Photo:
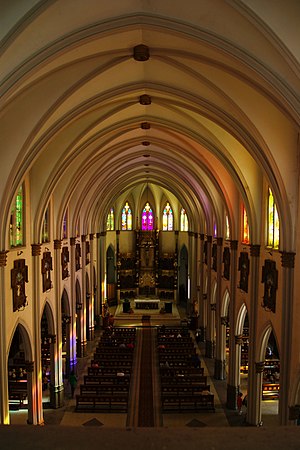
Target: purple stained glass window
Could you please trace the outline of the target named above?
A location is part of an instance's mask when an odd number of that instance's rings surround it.
[[[147,202],[143,210],[142,215],[142,219],[141,228],[146,231],[149,230],[153,230],[154,226],[154,221],[153,212],[151,207],[148,202]]]

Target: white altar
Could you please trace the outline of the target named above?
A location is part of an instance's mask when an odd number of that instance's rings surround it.
[[[146,299],[135,299],[134,302],[135,309],[159,309],[160,301],[159,299],[153,299],[150,298]]]

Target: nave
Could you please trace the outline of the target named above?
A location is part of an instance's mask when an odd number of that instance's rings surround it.
[[[96,426],[102,428],[112,428],[127,429],[131,427],[175,428],[182,427],[190,428],[219,427],[245,427],[245,410],[240,417],[236,411],[226,408],[226,380],[215,380],[214,375],[214,360],[205,356],[205,343],[201,342],[197,344],[195,340],[195,332],[186,328],[184,312],[176,308],[173,312],[172,319],[164,319],[167,324],[167,329],[174,330],[173,334],[177,337],[178,327],[191,339],[194,350],[200,356],[200,365],[207,379],[207,384],[214,397],[214,413],[210,409],[171,411],[162,411],[161,397],[162,383],[160,376],[160,366],[164,360],[158,358],[160,354],[158,336],[162,323],[154,311],[147,311],[147,316],[140,315],[140,319],[133,325],[133,319],[127,317],[127,321],[122,314],[115,314],[115,330],[127,328],[136,330],[136,337],[134,361],[132,367],[128,407],[127,411],[88,411],[76,411],[76,400],[81,391],[85,378],[91,370],[92,364],[101,341],[108,334],[106,329],[96,330],[94,340],[88,342],[87,356],[78,359],[77,372],[78,382],[74,398],[70,398],[70,388],[67,380],[65,380],[65,406],[57,410],[48,408],[48,391],[44,392],[44,415],[45,425],[76,426]],[[269,400],[262,402],[263,427],[277,426],[277,400]],[[12,425],[18,425],[26,423],[26,403],[23,409],[16,411],[10,411]],[[246,376],[241,376],[241,391],[247,384]]]

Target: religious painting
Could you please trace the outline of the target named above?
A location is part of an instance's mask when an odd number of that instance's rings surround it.
[[[90,262],[90,242],[88,241],[86,241],[86,264],[87,266]]]
[[[223,253],[224,273],[223,271],[223,274],[224,278],[228,280],[230,279],[230,251],[229,247],[225,247]]]
[[[28,281],[28,266],[25,265],[25,259],[14,260],[14,267],[11,271],[11,287],[13,291],[13,312],[17,311],[23,308],[27,305],[27,299],[25,289],[25,285]]]
[[[43,254],[43,258],[41,262],[42,281],[43,287],[43,292],[45,292],[51,289],[52,285],[51,279],[52,261],[51,253],[49,252],[44,252]]]
[[[76,243],[75,250],[75,265],[76,271],[80,270],[81,266],[80,263],[81,251],[81,247],[79,243],[77,245]]]
[[[238,269],[240,272],[240,281],[239,288],[245,292],[247,293],[248,291],[248,284],[249,272],[250,262],[249,257],[247,252],[241,252],[240,255],[239,260]]]
[[[63,247],[62,250],[61,258],[62,270],[62,279],[64,279],[68,277],[69,275],[68,267],[69,259],[69,252],[68,247]]]
[[[267,310],[275,313],[276,307],[276,293],[278,285],[278,271],[276,268],[276,262],[271,260],[265,260],[265,264],[262,268],[262,283],[264,283],[264,293],[262,306]]]

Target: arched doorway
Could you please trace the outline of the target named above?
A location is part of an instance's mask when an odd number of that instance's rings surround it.
[[[53,316],[50,307],[48,303],[46,303],[43,312],[41,320],[41,361],[42,377],[42,381],[43,403],[48,403],[54,407],[52,394],[51,389],[55,384],[55,372],[54,352],[55,354],[54,344],[56,341],[56,337],[54,334],[54,329]]]
[[[33,423],[32,394],[32,377],[34,369],[34,364],[32,360],[32,354],[29,336],[24,326],[20,324],[18,324],[13,335],[10,346],[8,357],[8,387],[9,401],[10,423],[14,424],[14,416],[17,412],[19,417],[20,413],[24,419],[24,424],[29,423]],[[20,420],[18,416],[18,424]]]
[[[266,346],[265,353],[264,369],[262,376],[262,391],[261,402],[262,400],[261,413],[262,421],[264,425],[278,425],[279,421],[279,403],[280,381],[280,361],[278,345],[273,329],[270,328],[266,334],[269,335]]]
[[[70,311],[69,298],[65,289],[62,294],[61,303],[62,329],[62,364],[63,378],[68,378],[73,366],[76,365],[76,357],[74,354],[74,343],[73,346],[73,358],[71,355],[71,339],[72,333],[71,326],[71,316]]]

